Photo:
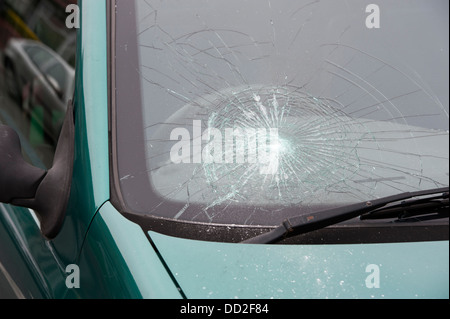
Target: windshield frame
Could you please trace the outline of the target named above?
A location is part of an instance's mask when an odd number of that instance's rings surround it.
[[[109,112],[110,151],[111,201],[114,206],[123,216],[140,225],[145,232],[153,231],[171,236],[199,240],[237,243],[275,229],[277,225],[240,225],[197,222],[160,217],[147,212],[144,208],[140,211],[129,207],[124,199],[123,192],[144,192],[150,188],[128,189],[124,190],[119,173],[119,162],[127,162],[127,166],[135,168],[145,168],[144,138],[138,135],[143,127],[141,109],[140,81],[137,72],[125,62],[125,58],[118,56],[116,48],[125,44],[119,43],[119,39],[126,39],[119,34],[126,34],[134,28],[133,23],[121,24],[120,30],[117,29],[117,20],[120,13],[124,15],[122,10],[116,10],[116,1],[107,2],[108,16],[108,84]],[[316,244],[381,243],[448,240],[448,218],[443,220],[435,220],[418,223],[409,223],[395,224],[391,221],[372,220],[362,221],[357,218],[306,234],[301,235],[281,241],[280,244]],[[184,204],[166,202],[161,209],[170,209],[176,211],[182,209]],[[150,200],[160,199],[157,194],[151,194],[146,198]],[[141,174],[142,181],[150,186],[147,175]],[[199,205],[191,204],[189,209],[200,209]],[[118,94],[122,87],[126,87],[126,94]],[[290,207],[292,211],[299,213],[300,207]],[[138,147],[132,145],[125,141],[137,141]],[[241,205],[239,211],[246,210],[247,206]],[[320,210],[331,208],[325,204]],[[126,40],[127,44],[131,40],[129,36]],[[118,105],[128,105],[122,108]],[[136,154],[140,149],[142,153]]]

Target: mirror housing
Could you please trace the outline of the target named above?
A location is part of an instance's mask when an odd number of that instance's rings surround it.
[[[7,203],[11,203],[17,199],[32,198],[47,172],[29,164],[23,159],[21,151],[21,145],[18,134],[11,128],[0,124],[0,202]]]
[[[61,229],[64,219],[71,188],[74,152],[74,124],[72,103],[69,104],[59,138],[53,162],[52,168],[46,171],[28,164],[22,157],[20,140],[18,135],[12,128],[0,124],[0,202],[33,209],[36,213],[40,221],[42,234],[48,239],[54,239]]]

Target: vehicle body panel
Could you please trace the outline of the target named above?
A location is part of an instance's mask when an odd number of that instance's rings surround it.
[[[448,275],[449,259],[449,245],[447,241],[439,242],[372,244],[327,245],[259,245],[212,243],[176,238],[150,232],[150,236],[155,243],[188,298],[199,299],[227,299],[240,298],[244,299],[335,298],[449,298],[449,279]],[[379,268],[379,287],[370,285],[373,264]]]
[[[78,57],[79,61],[76,72],[76,89],[74,97],[74,113],[76,128],[74,166],[70,200],[67,208],[66,217],[61,233],[54,241],[55,246],[65,255],[68,261],[74,262],[80,250],[85,235],[93,217],[97,211],[109,198],[108,121],[107,108],[107,91],[106,52],[106,15],[100,15],[101,12],[106,12],[104,1],[83,1],[83,9],[86,13],[83,17],[83,23],[89,25],[89,32],[83,32],[79,33]],[[66,245],[68,241],[76,244],[69,251]]]
[[[89,298],[103,298],[107,296],[114,298],[160,298],[177,299],[182,297],[175,286],[167,271],[142,230],[139,226],[123,217],[108,201],[98,212],[91,226],[79,261],[80,269],[85,270],[81,276],[80,289],[80,297]]]

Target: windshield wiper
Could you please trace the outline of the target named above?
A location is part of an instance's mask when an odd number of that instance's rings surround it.
[[[365,216],[360,219],[386,218],[381,216],[383,210],[387,205],[410,199],[417,198],[394,206],[388,206],[391,211],[385,215],[391,217],[393,213],[401,214],[417,205],[441,205],[448,206],[449,191],[449,187],[413,192],[408,192],[369,201],[322,211],[315,213],[298,216],[287,219],[278,227],[268,232],[244,241],[241,243],[258,244],[272,244],[289,237],[307,233],[316,230],[345,221],[361,216]],[[434,196],[427,198],[422,197],[433,195]]]
[[[400,202],[400,203],[391,205],[389,204],[381,208],[366,214],[360,216],[360,220],[373,220],[384,219],[397,218],[397,221],[410,221],[414,219],[421,220],[432,218],[442,218],[450,216],[447,208],[449,207],[449,193],[447,192],[442,193],[442,194],[430,197],[409,200]]]

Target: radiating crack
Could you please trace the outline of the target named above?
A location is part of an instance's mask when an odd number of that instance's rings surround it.
[[[206,125],[224,131],[228,128],[241,129],[241,136],[245,136],[245,131],[251,128],[253,133],[262,128],[266,131],[275,127],[278,132],[278,143],[274,149],[270,149],[271,145],[267,144],[267,152],[276,158],[277,166],[273,174],[261,175],[261,168],[268,163],[244,163],[238,164],[204,163],[203,167],[207,184],[214,189],[219,197],[224,199],[239,198],[252,203],[259,198],[254,195],[256,190],[265,198],[273,203],[290,204],[302,202],[305,196],[309,196],[309,191],[314,188],[325,189],[349,178],[359,170],[360,162],[357,151],[358,143],[370,134],[362,125],[347,116],[331,105],[329,100],[317,98],[285,88],[268,88],[262,87],[258,89],[248,89],[232,92],[227,96],[222,96],[212,104],[216,105],[211,111]],[[255,144],[245,142],[245,155],[258,153]]]

